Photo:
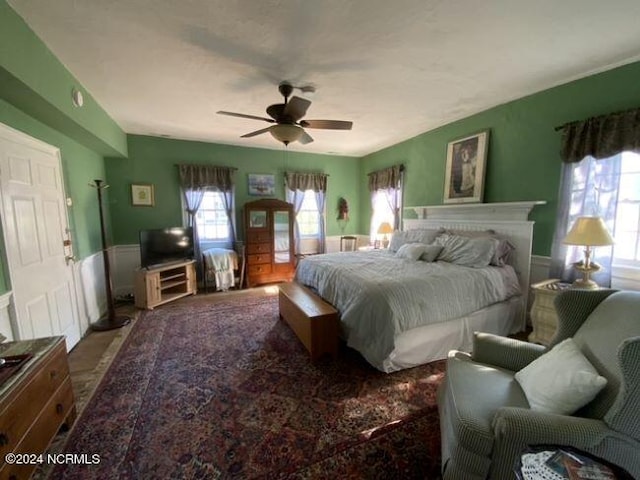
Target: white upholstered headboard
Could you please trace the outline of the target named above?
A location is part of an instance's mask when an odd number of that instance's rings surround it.
[[[518,275],[523,295],[524,305],[527,305],[531,264],[531,256],[533,232],[533,221],[528,220],[528,215],[534,206],[545,204],[544,200],[517,202],[470,204],[460,204],[408,207],[404,209],[413,210],[418,214],[418,219],[404,219],[403,224],[403,230],[445,228],[474,231],[493,230],[506,238],[514,245],[516,254],[512,264]]]

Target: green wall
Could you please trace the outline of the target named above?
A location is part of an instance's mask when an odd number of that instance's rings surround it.
[[[100,154],[115,156],[126,155],[126,135],[39,38],[34,33],[18,14],[7,4],[6,0],[0,0],[0,98],[4,99],[26,113]],[[80,108],[73,106],[71,99],[72,88],[78,88],[84,95],[84,105]]]
[[[553,128],[567,122],[640,106],[640,66],[639,62],[557,87],[502,105],[423,134],[398,144],[366,156],[361,160],[363,170],[360,182],[360,202],[362,206],[359,227],[360,232],[367,232],[371,212],[366,182],[366,173],[394,164],[403,163],[406,167],[404,206],[437,205],[442,203],[447,142],[489,128],[490,134],[484,197],[484,202],[502,202],[526,200],[545,200],[548,204],[534,208],[530,218],[535,221],[533,254],[549,256],[555,223],[561,162],[559,157],[561,134]]]
[[[97,198],[95,190],[88,185],[93,179],[105,177],[103,156],[102,156],[36,120],[5,101],[0,100],[0,122],[22,132],[59,148],[61,152],[63,173],[65,178],[65,189],[67,196],[73,200],[73,206],[68,208],[69,220],[76,257],[83,258],[101,249],[101,245]],[[0,294],[8,290],[8,276],[3,276],[0,280]],[[3,261],[3,272],[7,269]]]
[[[236,177],[236,206],[238,237],[243,238],[242,206],[245,202],[260,198],[247,195],[247,173],[276,174],[276,198],[284,199],[283,171],[315,171],[329,174],[327,198],[327,235],[336,235],[342,233],[336,221],[338,197],[343,196],[349,201],[350,214],[353,219],[345,228],[345,233],[356,233],[360,209],[358,187],[360,164],[358,158],[303,153],[281,150],[271,150],[144,136],[128,135],[129,159],[109,158],[106,162],[107,180],[110,186],[109,190],[110,210],[112,217],[112,231],[115,244],[137,244],[139,229],[158,228],[183,224],[177,166],[181,163],[210,164],[237,168]],[[154,185],[155,197],[155,207],[131,206],[130,187],[132,183],[150,183]]]

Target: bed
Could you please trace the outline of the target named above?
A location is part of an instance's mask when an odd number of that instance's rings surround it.
[[[298,265],[295,280],[315,291],[338,310],[341,320],[342,333],[348,345],[358,350],[371,365],[384,372],[391,372],[444,358],[451,349],[470,350],[474,330],[479,330],[504,335],[524,330],[529,276],[533,222],[528,220],[529,211],[539,202],[511,202],[497,204],[452,205],[432,207],[412,207],[419,218],[404,221],[404,230],[420,234],[427,231],[446,233],[449,241],[468,232],[491,231],[516,248],[505,266],[488,265],[481,268],[440,261],[428,262],[396,257],[395,252],[380,250],[361,252],[342,252],[305,258]]]

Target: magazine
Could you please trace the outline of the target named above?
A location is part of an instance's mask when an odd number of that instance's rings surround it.
[[[567,451],[563,450],[557,450],[554,454],[549,457],[546,462],[546,466],[556,473],[562,475],[571,480],[616,480],[616,476],[610,468],[588,457]]]

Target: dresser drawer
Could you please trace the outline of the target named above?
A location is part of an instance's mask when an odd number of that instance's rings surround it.
[[[272,238],[270,232],[266,231],[262,232],[254,232],[247,238],[247,242],[250,243],[270,243]]]
[[[255,254],[251,255],[248,255],[247,260],[247,264],[250,265],[256,265],[260,264],[271,263],[271,255],[269,254]]]
[[[44,399],[46,404],[34,422],[30,430],[12,452],[16,453],[31,453],[44,452],[64,421],[74,407],[73,394],[71,381],[68,376],[53,394]],[[36,465],[12,465],[6,464],[0,470],[0,478],[28,479]]]
[[[44,365],[21,389],[17,396],[4,407],[0,413],[0,458],[4,458],[5,454],[13,451],[32,424],[34,419],[69,375],[67,359],[64,342],[56,346]]]
[[[262,264],[260,265],[249,265],[248,268],[248,273],[250,276],[253,275],[258,275],[269,274],[272,272],[272,268],[271,264]]]
[[[271,244],[269,243],[249,243],[247,246],[247,251],[249,255],[253,254],[264,253],[270,253],[271,251]]]

